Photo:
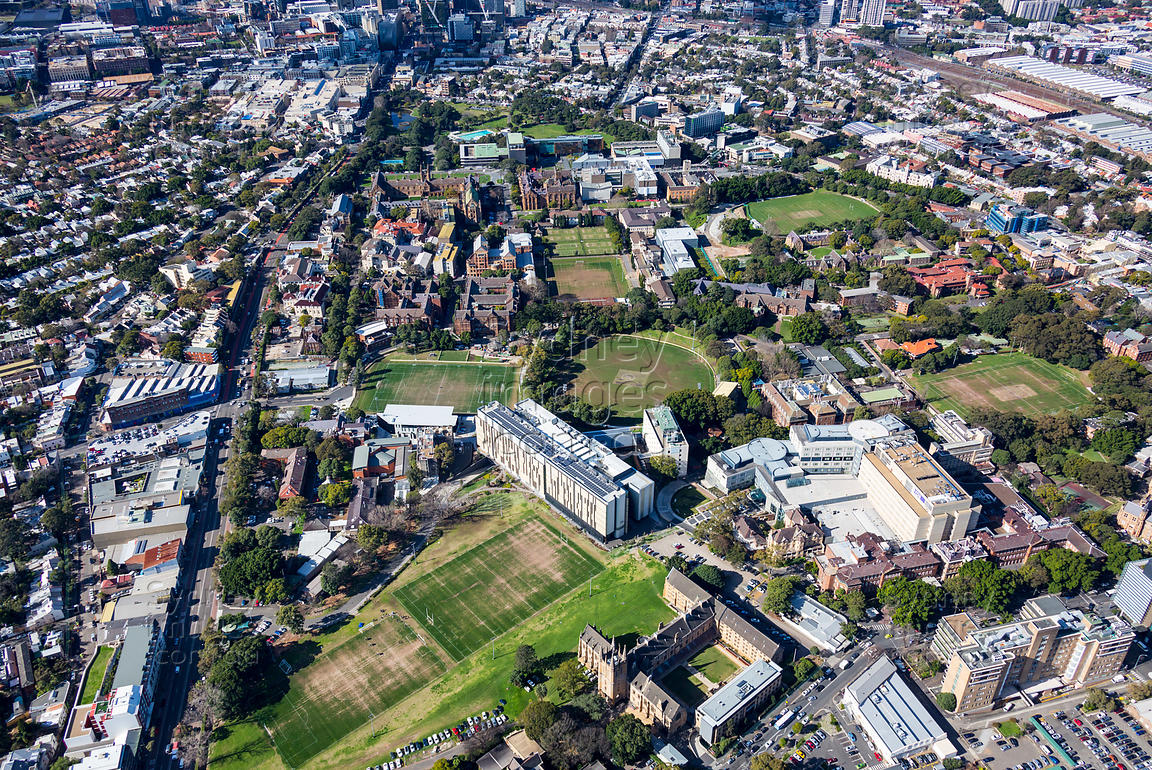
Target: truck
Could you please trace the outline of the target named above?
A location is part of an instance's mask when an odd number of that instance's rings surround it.
[[[841,662],[838,667],[842,671],[847,669],[850,664],[850,660],[846,658],[846,659]]]

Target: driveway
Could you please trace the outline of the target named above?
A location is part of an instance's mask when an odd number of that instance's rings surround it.
[[[670,524],[674,525],[679,523],[683,520],[676,515],[672,507],[672,501],[677,492],[691,485],[687,482],[682,480],[674,480],[662,487],[658,493],[656,503],[657,513]]]

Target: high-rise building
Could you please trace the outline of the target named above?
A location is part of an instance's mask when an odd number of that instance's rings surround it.
[[[819,14],[818,25],[822,27],[829,27],[833,26],[835,19],[836,5],[835,0],[826,0],[819,6]]]
[[[512,9],[511,16],[515,18],[522,18],[527,16],[527,4],[526,0],[512,0]]]
[[[886,0],[861,0],[858,20],[860,24],[864,26],[877,27],[883,26],[883,22],[886,9]]]
[[[1061,4],[1057,0],[1004,0],[1002,6],[1006,16],[1020,18],[1032,21],[1049,21],[1053,20]]]
[[[998,700],[1039,683],[1044,683],[1044,689],[1067,686],[1083,687],[1108,680],[1119,671],[1135,636],[1131,625],[1117,617],[1102,617],[1077,610],[1069,610],[1057,596],[1033,598],[1025,604],[1019,619],[1010,623],[981,628],[974,618],[966,613],[947,616],[940,621],[931,650],[947,666],[940,689],[956,696],[958,714],[991,709]]]
[[[860,4],[860,0],[841,0],[840,11],[840,23],[853,23],[858,21]]]
[[[1135,625],[1147,627],[1152,620],[1152,560],[1145,559],[1128,563],[1125,567],[1112,598],[1114,604],[1125,618]]]
[[[448,33],[450,42],[468,42],[472,41],[474,34],[474,29],[472,21],[466,14],[458,13],[450,16],[448,20]]]
[[[683,130],[684,135],[693,138],[699,138],[709,136],[717,133],[723,125],[724,119],[724,114],[719,108],[712,108],[686,116]]]

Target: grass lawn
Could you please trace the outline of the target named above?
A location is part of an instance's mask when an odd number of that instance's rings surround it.
[[[385,762],[394,747],[446,728],[504,698],[511,718],[516,716],[531,696],[508,683],[516,647],[532,643],[549,671],[571,656],[585,623],[595,623],[610,636],[647,634],[675,615],[660,599],[666,569],[656,561],[628,551],[608,555],[590,546],[574,528],[544,512],[542,504],[517,493],[490,493],[402,572],[397,581],[371,600],[357,616],[335,632],[307,640],[321,645],[321,654],[290,678],[290,695],[260,716],[276,736],[275,751],[258,723],[237,723],[213,748],[213,766],[250,770],[281,767],[338,768],[373,766]],[[579,552],[578,564],[592,563],[601,570],[589,583],[586,574],[553,603],[528,612],[495,641],[495,657],[488,638],[480,640],[480,648],[456,664],[440,651],[418,615],[408,615],[399,600],[444,578],[460,582],[467,571],[480,569],[479,553],[501,558],[487,548],[506,547],[529,526],[552,533],[544,551]],[[446,619],[464,606],[491,627],[504,608],[478,591],[454,597],[445,585],[439,596],[448,605]],[[299,716],[307,710],[324,715],[323,725],[338,723],[344,733],[319,746],[316,721]],[[486,564],[506,577],[528,575],[518,564],[497,560]],[[328,698],[334,690],[345,695],[332,719]],[[532,588],[536,592],[556,575],[538,574]],[[408,659],[424,663],[420,673],[409,671]],[[565,546],[555,533],[564,531],[570,539]],[[361,634],[357,625],[377,622]],[[424,640],[413,646],[408,632]],[[392,677],[412,674],[413,680],[398,680]],[[446,667],[438,672],[436,659]]]
[[[556,296],[572,296],[581,300],[622,297],[627,294],[629,287],[619,257],[582,257],[554,258],[547,261],[548,269],[547,278],[554,287]]]
[[[517,389],[518,368],[510,365],[473,363],[439,362],[420,363],[398,362],[385,359],[370,366],[357,393],[355,404],[368,413],[381,412],[388,403],[409,404],[452,405],[459,413],[474,413],[478,407],[493,400],[512,403]]]
[[[784,235],[806,225],[827,226],[839,221],[872,218],[879,212],[869,203],[836,193],[819,190],[809,193],[758,201],[747,205],[747,214],[762,224],[766,232]]]
[[[97,650],[95,659],[84,682],[84,687],[78,701],[80,705],[93,702],[98,696],[104,677],[113,654],[113,647],[100,646]]]
[[[683,666],[678,666],[662,678],[661,682],[666,688],[689,708],[694,708],[702,703],[709,697],[702,683]]]
[[[592,227],[550,228],[542,239],[546,243],[554,246],[553,255],[559,257],[614,255],[616,251],[605,226],[590,226]]]
[[[911,377],[912,382],[923,397],[941,410],[954,409],[962,416],[968,416],[975,407],[987,407],[1034,416],[1075,409],[1093,402],[1093,396],[1087,389],[1087,374],[1040,360],[1019,352],[1010,352],[981,356],[972,362],[938,373]]]
[[[808,250],[804,253],[807,257],[816,258],[822,257],[828,254],[833,250],[831,246],[819,246]]]
[[[706,361],[690,350],[650,339],[631,336],[616,336],[600,340],[595,346],[580,353],[573,360],[574,368],[579,372],[574,382],[574,395],[585,399],[595,406],[611,405],[616,416],[639,417],[644,409],[662,402],[667,394],[681,389],[701,387],[711,391],[715,385],[714,375]]]
[[[506,530],[436,570],[396,591],[396,599],[454,660],[460,661],[518,624],[603,569],[602,565],[581,550],[570,545],[567,539],[539,519],[532,519]]]
[[[688,663],[692,667],[714,684],[720,685],[726,682],[740,670],[736,663],[722,650],[717,645],[712,645],[699,652]]]
[[[438,360],[446,362],[467,362],[470,357],[470,352],[466,350],[459,351],[455,350],[450,351],[440,351]]]
[[[785,343],[790,343],[793,341],[791,335],[792,319],[785,317],[781,317],[778,322],[778,332]]]
[[[692,486],[688,486],[676,493],[672,500],[672,507],[675,513],[682,518],[687,518],[692,514],[692,510],[698,505],[707,499],[699,490]]]

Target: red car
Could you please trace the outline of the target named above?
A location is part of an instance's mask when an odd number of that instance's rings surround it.
[[[1078,727],[1082,727],[1083,725],[1082,721],[1080,719],[1076,719],[1072,722]]]
[[[878,752],[874,752],[874,754],[875,758],[879,761],[883,761],[882,757]]]

